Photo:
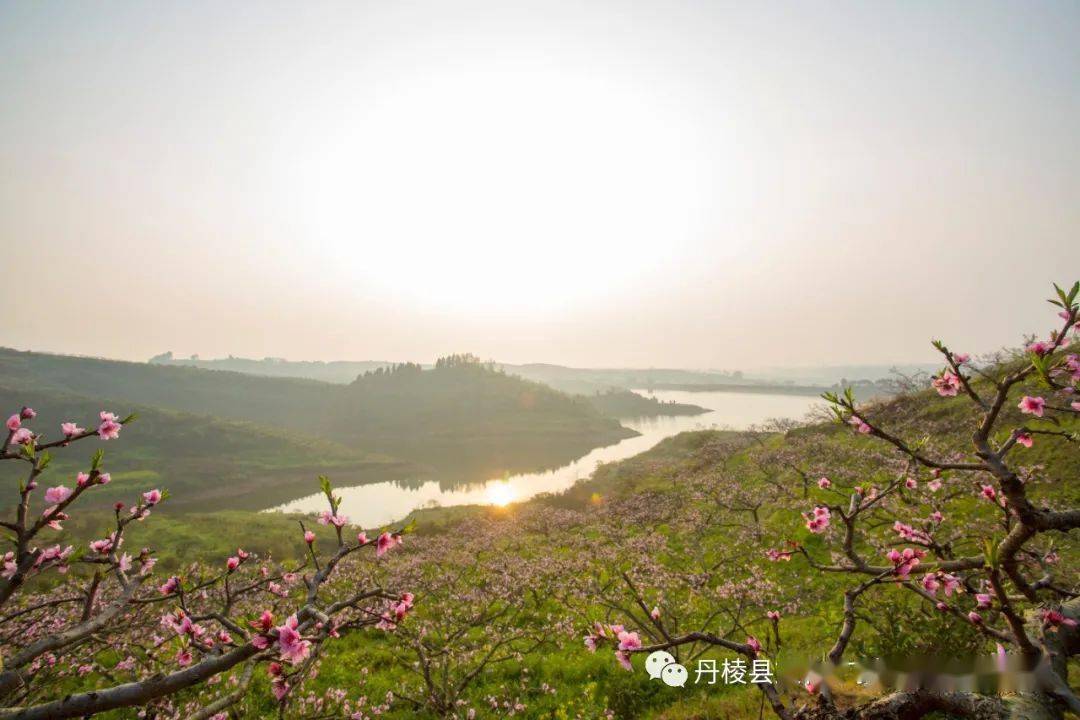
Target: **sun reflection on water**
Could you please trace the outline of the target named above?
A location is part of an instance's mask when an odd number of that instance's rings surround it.
[[[516,493],[513,487],[508,483],[504,481],[498,481],[490,484],[486,489],[487,501],[490,504],[503,507],[514,501],[516,497]]]

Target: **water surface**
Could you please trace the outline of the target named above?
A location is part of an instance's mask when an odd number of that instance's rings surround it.
[[[420,483],[380,482],[338,489],[342,500],[341,511],[354,524],[368,528],[382,526],[403,518],[417,508],[473,504],[504,505],[543,493],[564,491],[581,479],[589,477],[598,464],[621,460],[648,450],[663,439],[684,431],[706,429],[745,429],[773,418],[801,418],[820,399],[806,396],[709,392],[659,391],[648,393],[662,401],[675,401],[709,408],[709,412],[694,416],[671,416],[619,419],[622,424],[639,432],[639,436],[625,439],[611,445],[594,449],[581,457],[553,470],[517,474],[502,478],[484,478],[463,487],[447,490],[436,479]],[[273,509],[288,512],[314,513],[325,509],[326,501],[320,493],[291,501]]]

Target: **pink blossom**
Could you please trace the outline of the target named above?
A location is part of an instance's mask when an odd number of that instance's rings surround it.
[[[76,483],[80,488],[86,486],[89,482],[90,477],[87,473],[81,472],[77,472]]]
[[[1016,438],[1017,443],[1026,447],[1030,449],[1033,445],[1033,437],[1028,433],[1022,431],[1017,433]]]
[[[902,522],[898,520],[894,522],[893,528],[902,539],[914,542],[929,543],[931,538],[924,532]]]
[[[348,520],[346,517],[333,514],[329,510],[325,510],[320,513],[317,521],[323,525],[332,525],[337,528],[340,528],[347,524]]]
[[[949,610],[949,605],[944,602],[936,602],[936,607],[940,612],[945,612]]]
[[[995,501],[997,496],[996,489],[989,485],[981,485],[981,495],[991,502]]]
[[[972,624],[978,625],[982,624],[983,620],[982,616],[978,612],[970,611],[967,616],[969,620]]]
[[[918,484],[915,478],[909,477],[905,479],[905,487],[912,490],[916,489]]]
[[[637,632],[631,632],[623,631],[618,633],[617,637],[619,650],[631,650],[643,647]]]
[[[597,647],[596,637],[591,635],[584,636],[584,644],[586,648],[589,652],[595,652]]]
[[[116,415],[110,412],[102,411],[100,414],[101,421],[97,430],[98,435],[103,440],[117,439],[122,425],[119,423]]]
[[[110,473],[100,473],[97,477],[97,484],[103,485],[107,484],[111,481],[111,477]]]
[[[29,445],[33,440],[33,433],[29,430],[25,428],[19,428],[13,432],[11,440],[12,443],[22,445]]]
[[[1071,408],[1076,411],[1080,412],[1080,401],[1075,401],[1071,403]]]
[[[945,573],[940,575],[946,597],[951,596],[960,586],[960,579],[950,574]]]
[[[62,485],[47,489],[44,495],[44,499],[48,503],[56,505],[64,502],[72,495],[73,491],[67,487]]]
[[[859,417],[853,414],[852,417],[848,420],[848,424],[852,425],[860,434],[869,434],[873,429]]]
[[[768,560],[775,562],[783,561],[787,562],[791,560],[792,554],[791,552],[781,551],[774,549],[767,549],[765,553]]]
[[[1031,414],[1037,417],[1043,417],[1045,404],[1045,399],[1041,397],[1024,396],[1021,400],[1018,406],[1022,413],[1027,414]]]
[[[950,370],[946,370],[932,380],[931,384],[941,397],[953,397],[957,395],[960,388],[960,378]]]
[[[75,422],[65,422],[61,424],[62,434],[67,438],[71,438],[84,432],[85,428],[79,427]]]
[[[1047,354],[1051,349],[1051,344],[1044,341],[1037,341],[1030,343],[1027,347],[1028,351],[1040,356]]]
[[[160,593],[163,595],[169,595],[177,591],[180,586],[180,582],[178,577],[172,576],[168,580],[158,588]]]
[[[927,487],[933,492],[937,492],[942,486],[942,480],[936,478],[927,483]]]
[[[295,665],[307,658],[310,652],[311,642],[303,639],[297,629],[298,623],[296,616],[292,615],[286,620],[285,624],[276,628],[278,643],[282,658],[291,664]]]
[[[279,680],[272,683],[271,686],[272,694],[278,702],[282,702],[290,690],[290,686],[282,680]]]
[[[1057,610],[1043,610],[1041,614],[1044,626],[1051,630],[1056,632],[1060,626],[1075,627],[1078,625],[1077,621],[1067,617]]]
[[[751,649],[755,653],[760,653],[762,649],[760,642],[753,636],[748,636],[746,642],[746,643]]]
[[[51,564],[55,564],[58,572],[62,574],[67,572],[68,566],[66,562],[68,558],[73,552],[73,547],[69,545],[62,550],[59,545],[55,545],[44,550],[35,562],[35,568],[39,569]]]
[[[177,664],[183,667],[191,664],[193,659],[191,653],[187,648],[182,648],[176,657]]]
[[[781,620],[781,612],[773,610],[766,613],[768,619],[775,622]]]
[[[131,570],[132,564],[132,557],[127,553],[125,553],[120,556],[118,563],[118,568],[123,572],[127,572]]]
[[[270,684],[270,692],[272,692],[275,700],[280,703],[285,700],[285,695],[287,695],[289,690],[288,683],[283,680],[276,680]]]
[[[143,493],[143,498],[147,505],[153,506],[162,500],[162,493],[157,489],[153,489]]]
[[[304,541],[309,545],[315,542],[316,537],[314,532],[308,530],[304,532]]]
[[[927,573],[922,579],[922,587],[932,596],[936,595],[936,593],[940,585],[936,577],[933,573]]]
[[[8,430],[13,432],[19,429],[21,425],[21,420],[20,415],[17,413],[10,416],[5,423]]]
[[[633,667],[628,653],[620,650],[615,652],[615,657],[621,666],[628,671],[632,671]]]
[[[227,559],[226,565],[229,572],[233,572],[239,567],[240,563],[240,558],[232,556]]]
[[[992,598],[989,594],[983,593],[978,593],[974,596],[977,602],[977,607],[981,609],[989,608],[992,602]]]
[[[113,550],[114,544],[112,536],[111,537],[92,541],[89,544],[90,549],[96,553],[103,555],[108,555]]]
[[[934,511],[930,517],[932,521],[936,524],[940,524],[944,519],[943,514],[939,511]]]
[[[360,545],[365,545],[370,541],[367,537],[366,532],[360,532],[357,536],[357,540]]]
[[[819,534],[825,532],[830,524],[831,514],[828,508],[823,506],[818,506],[809,514],[803,513],[807,520],[805,525],[812,533]]]
[[[378,537],[376,545],[376,556],[380,557],[393,547],[402,543],[401,535],[393,535],[388,532],[384,532]]]
[[[821,477],[818,481],[818,487],[822,489],[826,489],[830,488],[832,484],[830,480],[826,477]]]
[[[375,626],[377,629],[389,632],[393,632],[397,626],[389,612],[382,612],[379,622]]]
[[[261,614],[258,620],[252,622],[251,626],[264,632],[268,632],[273,626],[273,613],[269,610],[264,610]]]
[[[61,523],[70,518],[67,514],[59,510],[57,505],[46,507],[41,516],[48,519],[46,525],[52,529],[59,530],[63,530]]]
[[[661,613],[658,606],[654,606],[650,613],[650,618],[655,621],[661,617]]]
[[[391,609],[394,613],[396,621],[399,622],[404,619],[409,611],[413,608],[414,598],[413,593],[405,592],[400,597],[399,601],[391,605]]]
[[[957,365],[961,365],[970,362],[970,355],[966,353],[956,353],[952,356],[954,361]]]
[[[905,548],[902,552],[895,549],[890,550],[887,554],[888,559],[894,564],[895,568],[894,572],[898,577],[905,578],[909,575],[912,570],[920,564],[921,558],[925,556],[925,552],[919,549]]]

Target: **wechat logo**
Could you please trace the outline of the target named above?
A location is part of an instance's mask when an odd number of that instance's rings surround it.
[[[645,666],[650,679],[660,679],[667,685],[673,687],[684,687],[688,679],[688,670],[682,665],[677,663],[671,654],[661,649],[650,654],[646,660]]]

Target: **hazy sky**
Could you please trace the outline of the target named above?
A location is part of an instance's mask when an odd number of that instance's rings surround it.
[[[0,345],[143,360],[161,351],[301,359],[430,359],[464,350],[508,362],[543,361],[586,366],[741,367],[929,359],[931,335],[969,351],[987,351],[1049,326],[1048,284],[1080,278],[1080,3],[904,2],[763,3],[452,0],[327,3],[323,2],[0,2]]]

